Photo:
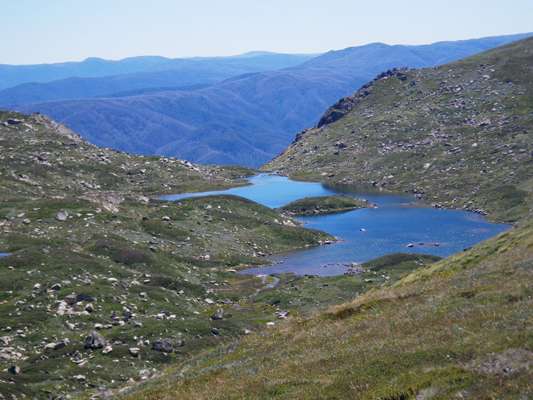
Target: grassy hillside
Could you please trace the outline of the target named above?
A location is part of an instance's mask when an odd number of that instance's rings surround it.
[[[263,264],[265,255],[312,245],[331,238],[323,233],[302,229],[286,216],[247,200],[231,196],[197,198],[174,203],[161,202],[151,196],[161,193],[222,188],[241,183],[248,170],[200,167],[179,160],[151,157],[137,157],[89,145],[67,129],[41,116],[0,113],[0,252],[11,253],[0,258],[0,392],[4,397],[53,398],[96,388],[103,390],[150,377],[164,365],[180,360],[277,319],[275,305],[253,299],[270,282],[235,274],[244,265]]]
[[[0,259],[0,394],[7,398],[123,397],[135,399],[346,399],[417,400],[428,399],[526,399],[532,397],[533,328],[531,324],[533,247],[531,109],[533,40],[528,40],[457,63],[429,70],[387,72],[351,98],[343,99],[325,114],[319,128],[303,133],[288,151],[268,165],[298,177],[328,180],[334,185],[371,184],[384,190],[408,190],[439,205],[477,208],[497,219],[520,220],[512,230],[443,261],[430,256],[394,254],[360,265],[352,264],[348,275],[326,278],[287,275],[256,277],[236,273],[247,265],[261,265],[269,254],[316,245],[332,238],[321,232],[303,229],[291,217],[235,196],[200,197],[169,203],[158,200],[156,194],[218,189],[241,184],[249,169],[199,166],[170,158],[135,156],[90,145],[65,128],[40,115],[0,114],[0,253],[10,253]]]
[[[310,318],[294,318],[279,326],[244,338],[239,345],[202,354],[193,365],[183,366],[170,376],[129,395],[126,399],[196,399],[380,399],[384,400],[433,399],[527,399],[533,396],[531,364],[533,359],[533,345],[531,312],[532,294],[533,224],[529,222],[463,253],[412,273],[393,285],[369,291],[352,301],[317,314]]]
[[[433,69],[414,71],[388,71],[350,98],[343,99],[326,113],[317,128],[303,132],[286,152],[264,168],[280,170],[300,179],[321,179],[337,185],[370,184],[384,190],[407,190],[440,206],[472,208],[500,220],[520,220],[512,230],[449,258],[418,268],[409,267],[411,260],[395,254],[363,265],[363,274],[374,273],[383,278],[379,285],[362,288],[352,301],[323,310],[295,316],[284,323],[246,337],[233,345],[198,354],[194,362],[173,367],[161,378],[123,395],[129,400],[146,399],[362,399],[398,400],[449,399],[527,399],[533,397],[532,281],[533,277],[533,215],[531,211],[533,184],[532,100],[533,96],[533,40],[526,40],[464,61]],[[339,281],[330,283],[336,290],[347,285],[345,278]],[[298,293],[321,293],[309,288],[298,288]],[[269,294],[283,302],[281,294]],[[393,270],[399,275],[387,280]],[[365,275],[364,282],[372,280],[372,275]]]
[[[302,132],[288,149],[264,168],[279,170],[295,178],[320,180],[338,184],[369,184],[386,190],[411,192],[437,206],[471,209],[490,214],[492,219],[513,221],[526,214],[532,205],[533,174],[533,39],[528,39],[458,62],[431,69],[411,70],[395,70],[384,73],[350,97],[342,99],[325,114],[316,128]]]
[[[281,70],[241,75],[200,90],[186,92],[171,90],[143,95],[114,98],[98,98],[38,103],[20,107],[24,111],[39,111],[74,129],[92,143],[137,153],[171,155],[202,163],[233,164],[257,167],[271,159],[290,143],[296,132],[315,123],[326,108],[339,98],[350,94],[377,74],[392,67],[427,67],[462,58],[524,37],[524,34],[455,42],[447,42],[421,46],[393,46],[377,43],[330,52],[299,65]],[[60,91],[51,86],[52,96]]]

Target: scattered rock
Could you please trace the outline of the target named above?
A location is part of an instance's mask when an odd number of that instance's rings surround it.
[[[75,294],[71,294],[64,297],[64,301],[69,305],[71,306],[77,303],[77,295]]]
[[[14,375],[19,375],[21,372],[20,366],[14,365],[10,367],[9,366],[8,372]]]
[[[132,355],[134,357],[138,357],[140,353],[140,348],[136,347],[131,347],[133,348],[129,348],[128,350],[131,356]]]
[[[486,356],[479,360],[474,360],[467,365],[468,368],[482,374],[491,375],[509,376],[524,371],[528,371],[533,365],[533,352],[523,349],[509,349],[499,353],[494,353]]]
[[[161,340],[154,341],[152,345],[152,349],[159,352],[170,353],[173,351],[173,345],[170,339],[161,339]]]
[[[93,302],[96,300],[93,296],[86,294],[77,294],[76,298],[76,302]]]
[[[54,291],[59,291],[62,287],[63,286],[59,283],[56,283],[54,284],[49,288]]]
[[[357,275],[361,274],[365,272],[365,269],[359,264],[354,262],[350,264],[344,274],[345,275],[351,275],[349,276]]]
[[[113,349],[111,345],[107,345],[103,348],[102,353],[103,354],[107,354],[111,353]]]
[[[219,308],[211,317],[212,320],[222,320],[224,317],[224,310],[221,308]]]
[[[106,341],[104,337],[96,331],[93,331],[85,338],[84,347],[88,349],[98,349],[102,348],[106,345]]]
[[[19,360],[23,358],[23,354],[21,352],[16,349],[12,347],[5,347],[1,349],[0,350],[0,361],[2,361]]]
[[[63,222],[67,220],[69,216],[69,213],[66,211],[59,211],[56,215],[56,220]]]
[[[7,336],[3,336],[1,337],[0,338],[0,345],[3,346],[7,346],[11,343],[12,339],[11,337]]]
[[[61,349],[65,347],[69,344],[70,344],[70,340],[67,338],[64,339],[58,342],[57,341],[53,347],[53,350],[57,350]]]

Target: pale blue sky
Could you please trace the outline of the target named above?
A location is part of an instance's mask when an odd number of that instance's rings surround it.
[[[77,60],[92,56],[114,59],[137,55],[161,55],[171,57],[179,57],[235,54],[253,50],[265,50],[283,52],[319,52],[379,41],[389,43],[416,44],[533,31],[533,0],[406,0],[402,1],[376,0],[371,1],[345,0],[81,0],[2,0],[2,21],[0,25],[0,63],[20,64]]]

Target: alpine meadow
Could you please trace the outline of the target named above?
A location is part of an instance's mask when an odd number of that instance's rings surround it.
[[[329,399],[388,400],[533,399],[533,52],[532,5],[526,0],[510,5],[495,0],[433,4],[415,0],[407,6],[387,0],[379,4],[342,0],[334,5],[316,1],[252,3],[239,0],[198,4],[166,0],[75,3],[59,0],[47,4],[33,0],[6,5],[0,56],[0,400],[38,399],[209,400]]]

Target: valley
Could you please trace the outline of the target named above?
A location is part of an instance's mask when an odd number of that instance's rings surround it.
[[[114,62],[92,58],[79,63],[26,66],[22,75],[0,65],[0,73],[22,85],[3,89],[24,113],[0,110],[0,400],[33,399],[215,400],[220,399],[348,399],[373,400],[526,399],[533,396],[532,287],[533,267],[533,39],[526,34],[413,46],[373,44],[315,55],[252,52],[233,57],[183,60],[141,56]]]
[[[259,252],[267,254],[312,245],[331,238],[324,233],[302,229],[289,219],[255,203],[232,196],[192,199],[177,204],[151,200],[150,193],[227,187],[241,183],[246,170],[203,167],[172,159],[138,157],[94,147],[63,127],[42,117],[2,113],[0,119],[8,123],[0,125],[1,163],[0,249],[11,254],[0,259],[2,273],[0,311],[2,329],[0,391],[4,396],[56,397],[89,389],[122,385],[130,379],[146,379],[163,365],[232,337],[276,319],[276,306],[245,299],[263,285],[259,279],[237,276],[232,269],[263,262]],[[226,318],[210,318],[219,308],[228,308]]]
[[[88,81],[72,88],[62,82],[27,88],[29,94],[42,96],[43,100],[28,99],[14,107],[23,112],[40,112],[73,129],[93,144],[146,155],[154,154],[177,157],[200,163],[243,165],[256,168],[272,159],[289,145],[295,133],[316,123],[326,108],[343,96],[348,96],[378,74],[388,69],[398,67],[422,68],[445,64],[529,36],[523,34],[414,46],[374,43],[325,53],[286,68],[276,67],[254,73],[236,74],[197,90],[170,90],[177,85],[175,80],[188,75],[179,71],[171,74],[172,83],[155,85],[168,87],[160,91],[136,94],[130,96],[81,98],[68,93],[79,93],[79,86],[86,91],[98,88],[109,91],[117,82],[108,80]],[[45,101],[47,96],[57,96],[63,93],[66,97],[78,97],[70,100]],[[8,105],[13,94],[7,89],[5,101],[0,94],[0,104]],[[140,85],[144,78],[140,76],[130,76],[126,81]],[[199,68],[195,76],[200,76],[204,68]]]
[[[345,194],[356,188],[377,194],[375,198],[365,197],[380,206],[376,199],[400,191],[434,208],[433,212],[462,213],[469,210],[495,221],[514,221],[512,229],[437,262],[411,270],[397,280],[378,274],[382,267],[400,271],[404,255],[389,255],[367,263],[351,265],[356,275],[376,271],[379,278],[368,276],[364,279],[381,283],[341,305],[332,305],[290,318],[284,325],[243,338],[239,343],[214,353],[204,352],[193,365],[179,365],[169,369],[166,375],[123,396],[127,399],[337,399],[404,399],[499,398],[520,399],[532,396],[531,300],[531,260],[533,256],[532,206],[531,90],[532,40],[525,40],[458,62],[431,69],[386,71],[351,97],[341,100],[327,111],[316,128],[301,132],[290,147],[262,169],[288,175],[313,187],[308,196],[333,194],[335,190]],[[277,273],[297,270],[296,262],[311,254],[299,272],[319,275],[321,247],[286,257],[281,264],[253,269],[247,272]],[[306,225],[334,233],[347,217],[375,210],[363,209],[337,215],[308,217]],[[420,242],[412,241],[407,247],[416,251],[429,244],[430,253],[439,247],[434,240]],[[355,219],[347,231],[360,227],[360,238],[373,230]],[[272,190],[293,201],[291,190]],[[415,221],[407,207],[401,212],[409,222]],[[445,226],[441,220],[430,231],[433,235]],[[343,287],[342,278],[331,277],[337,287]],[[391,219],[380,222],[373,219],[377,226],[391,225]],[[447,232],[445,238],[457,238],[458,232]],[[329,226],[319,221],[337,217]],[[428,215],[419,219],[430,226]],[[324,247],[332,250],[343,243]],[[347,270],[345,265],[333,275]]]
[[[437,209],[416,201],[415,197],[398,194],[344,187],[338,192],[335,188],[318,183],[293,181],[281,176],[261,174],[249,178],[250,185],[225,190],[162,196],[164,200],[181,200],[198,196],[236,195],[296,217],[291,211],[294,204],[308,204],[308,199],[322,200],[322,204],[331,204],[331,199],[346,198],[350,205],[357,204],[357,208],[338,213],[305,215],[296,215],[297,219],[304,227],[328,233],[337,240],[326,245],[271,256],[272,264],[244,270],[241,272],[264,275],[290,273],[299,275],[332,276],[349,274],[360,264],[393,253],[413,253],[445,257],[465,250],[510,228],[508,224],[496,224],[485,221],[482,216],[471,212]]]
[[[292,318],[288,323],[275,329],[243,339],[238,346],[227,346],[224,351],[203,354],[193,366],[178,366],[168,371],[168,376],[124,398],[129,399],[317,399],[412,399],[417,398],[448,399],[458,397],[477,399],[482,398],[528,398],[531,394],[531,285],[531,265],[533,232],[530,221],[469,251],[439,262],[410,274],[391,285],[369,291],[350,302],[316,313],[311,317]]]
[[[0,142],[2,149],[0,168],[0,248],[6,257],[0,257],[0,268],[2,272],[0,306],[0,392],[4,397],[57,398],[76,396],[114,397],[121,391],[161,376],[168,367],[193,361],[199,354],[216,349],[241,337],[275,327],[290,316],[309,315],[330,305],[349,300],[370,288],[397,280],[411,271],[432,262],[437,258],[417,254],[394,257],[374,272],[374,264],[362,266],[356,275],[321,278],[286,274],[275,278],[238,273],[243,268],[267,263],[267,257],[298,248],[307,248],[335,240],[332,236],[317,230],[304,229],[293,218],[246,199],[222,192],[243,190],[251,171],[241,168],[206,167],[175,159],[135,156],[90,145],[68,129],[40,115],[29,116],[13,113],[0,113]],[[183,198],[175,202],[160,200],[160,193],[185,192],[218,189],[214,195]]]

